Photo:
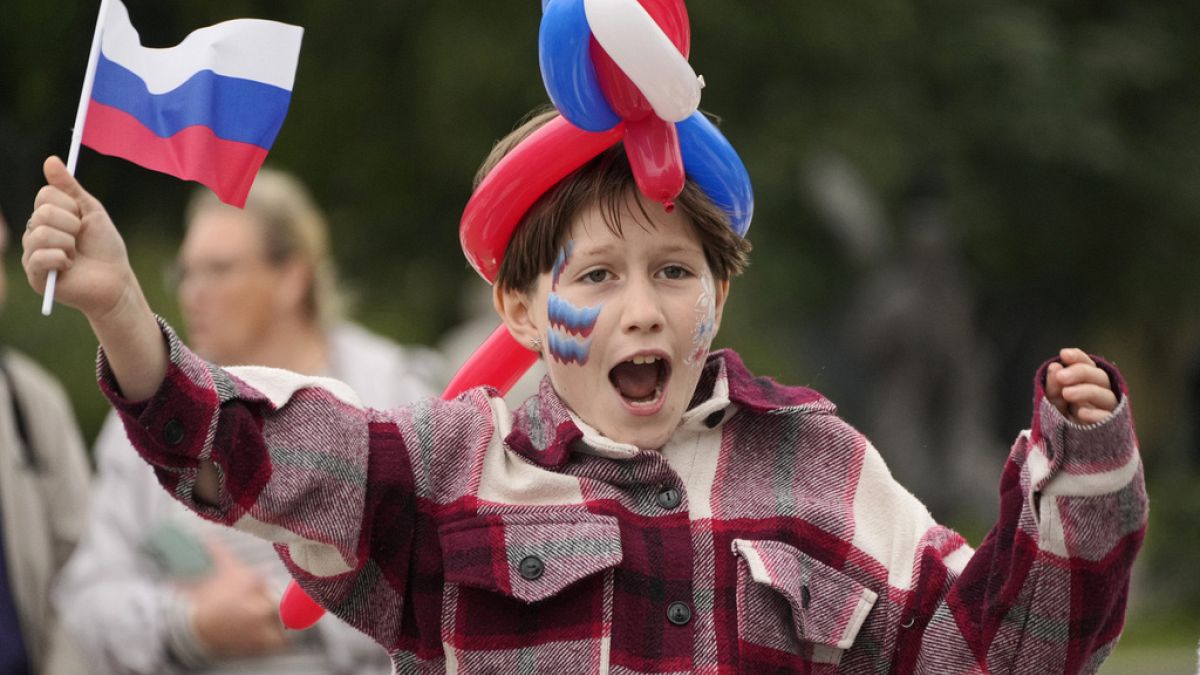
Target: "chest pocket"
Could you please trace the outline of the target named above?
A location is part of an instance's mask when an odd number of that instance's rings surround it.
[[[583,513],[534,513],[479,516],[446,525],[438,532],[444,555],[444,573],[446,582],[497,593],[527,604],[548,599],[587,577],[618,565],[622,559],[619,524],[614,517]]]
[[[442,635],[447,661],[459,673],[561,672],[561,664],[571,664],[577,673],[607,673],[606,637],[611,625],[614,569],[623,559],[618,519],[580,511],[554,511],[479,516],[447,524],[438,531],[443,555]]]
[[[792,664],[807,671],[813,665],[815,672],[834,672],[845,650],[850,648],[877,598],[877,594],[846,575],[820,562],[796,548],[781,541],[733,540],[733,552],[738,558],[737,601],[739,639],[743,672],[789,660],[784,654],[790,655]]]

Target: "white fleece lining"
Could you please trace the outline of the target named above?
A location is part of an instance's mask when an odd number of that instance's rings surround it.
[[[1040,516],[1039,531],[1039,548],[1054,555],[1064,558],[1069,557],[1065,539],[1065,535],[1056,497],[1043,494],[1040,498],[1039,505]]]
[[[250,385],[267,397],[276,408],[282,407],[298,390],[306,388],[321,388],[346,404],[359,408],[364,407],[356,392],[348,385],[334,378],[302,375],[287,370],[258,366],[239,366],[226,368],[227,372]]]
[[[943,558],[943,562],[950,571],[957,575],[961,574],[972,557],[975,551],[965,543]]]
[[[511,431],[511,416],[503,399],[492,397],[489,401],[496,424],[496,432],[490,440],[482,465],[478,497],[482,500],[500,504],[523,505],[559,505],[584,503],[583,497],[578,478],[547,470],[535,465],[509,450],[503,441]]]
[[[252,535],[275,542],[286,544],[293,561],[302,569],[315,576],[328,577],[343,573],[353,569],[342,557],[335,547],[306,539],[288,529],[261,521],[246,513],[233,524],[234,528]]]
[[[1139,455],[1135,451],[1123,467],[1105,472],[1089,474],[1076,474],[1063,471],[1054,476],[1042,490],[1044,495],[1057,496],[1080,497],[1099,496],[1113,493],[1128,485],[1133,479],[1140,465]]]

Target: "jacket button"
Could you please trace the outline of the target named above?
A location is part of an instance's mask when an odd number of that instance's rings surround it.
[[[543,575],[545,568],[543,561],[539,558],[535,556],[527,556],[519,562],[519,573],[525,580],[534,581],[538,579]]]
[[[659,506],[664,509],[669,510],[673,509],[679,506],[682,500],[681,492],[676,487],[666,487],[659,492],[656,496],[656,501]]]
[[[185,430],[183,425],[177,418],[172,418],[165,423],[162,430],[162,438],[169,446],[177,446],[183,442],[185,435]]]
[[[683,626],[689,623],[692,616],[692,611],[687,603],[676,601],[669,605],[667,611],[667,617],[670,622],[677,626]]]
[[[707,416],[703,423],[707,428],[712,429],[719,425],[725,417],[725,410],[718,410]]]

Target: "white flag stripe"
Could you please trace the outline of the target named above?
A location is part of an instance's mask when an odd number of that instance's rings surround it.
[[[639,89],[659,117],[670,122],[681,122],[697,110],[702,95],[699,79],[687,60],[646,10],[635,0],[584,0],[585,14],[593,36],[618,66]]]
[[[111,0],[104,27],[101,50],[106,58],[133,72],[146,82],[150,93],[159,94],[175,89],[196,73],[207,69],[220,75],[257,81],[290,90],[293,86],[303,28],[278,22],[254,19],[238,19],[195,30],[174,48],[144,48],[121,0]]]

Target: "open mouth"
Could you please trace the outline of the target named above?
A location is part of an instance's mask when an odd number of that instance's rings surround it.
[[[666,359],[652,355],[640,355],[619,363],[608,372],[610,381],[623,400],[631,406],[652,406],[660,400],[670,376],[670,366]]]

